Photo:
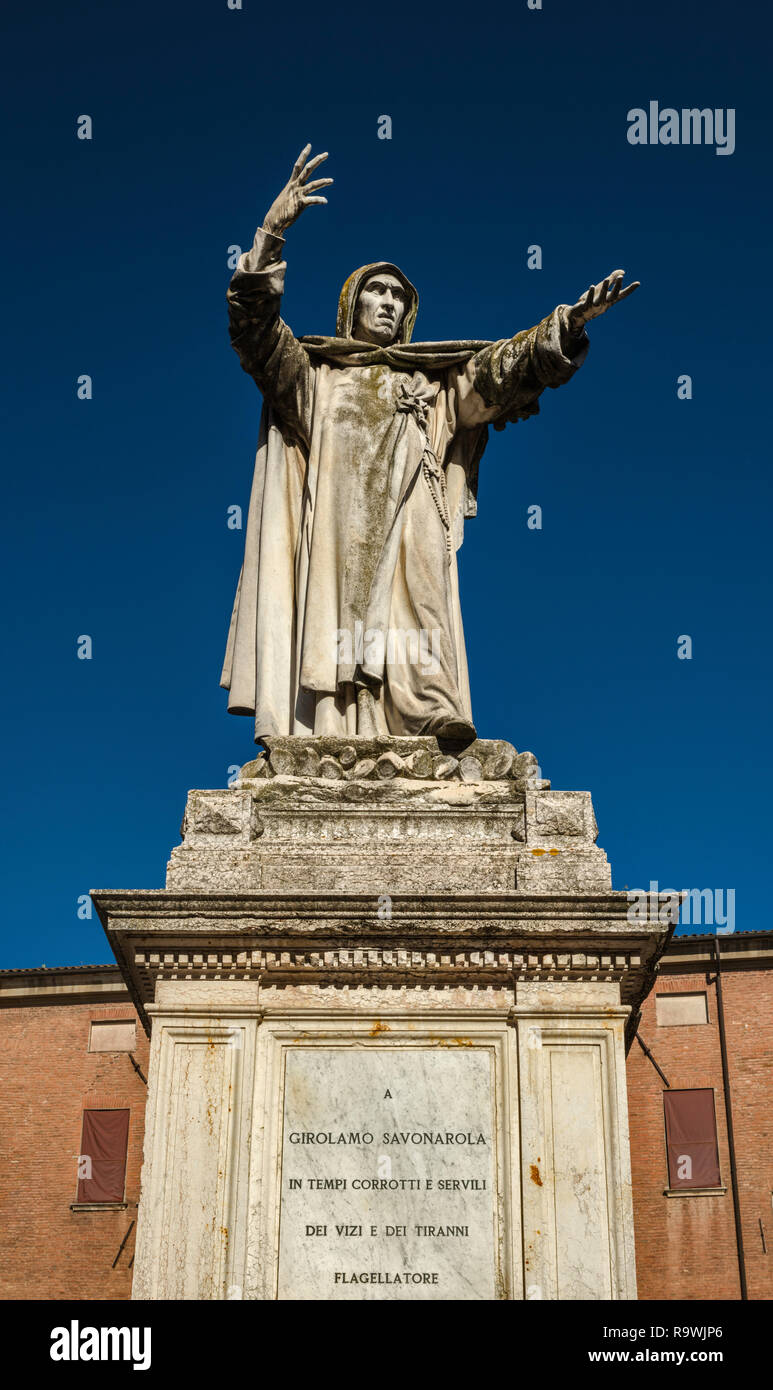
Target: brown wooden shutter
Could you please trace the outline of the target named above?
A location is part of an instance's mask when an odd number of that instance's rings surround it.
[[[665,1119],[669,1178],[669,1186],[673,1189],[708,1188],[721,1186],[718,1152],[714,1095],[711,1089],[671,1090],[664,1092]]]
[[[78,1203],[111,1203],[124,1201],[125,1175],[129,1120],[129,1109],[84,1110],[83,1117],[80,1171],[90,1171],[90,1177],[79,1178],[77,1199]]]

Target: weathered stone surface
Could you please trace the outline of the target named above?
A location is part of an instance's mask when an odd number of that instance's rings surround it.
[[[519,775],[488,776],[508,766],[509,749],[478,747],[450,761],[452,777],[437,776],[447,756],[432,742],[405,750],[358,738],[345,745],[271,748],[271,775],[243,778],[229,788],[190,792],[181,845],[172,851],[165,891],[94,896],[142,1019],[154,1023],[134,1296],[139,1298],[594,1299],[635,1297],[623,1050],[667,937],[667,923],[630,917],[627,894],[613,891],[588,792],[555,791],[534,775],[532,755],[519,755]],[[444,1134],[483,1134],[478,1155],[466,1143],[386,1142],[388,1134]],[[373,1143],[295,1142],[291,1134],[361,1133],[366,1124]],[[419,1182],[419,1187],[354,1187],[356,1181]],[[405,1285],[393,1276],[407,1268],[422,1281]]]
[[[483,778],[483,765],[481,759],[469,754],[459,758],[459,772],[461,777],[464,782],[480,782]]]
[[[495,1241],[495,1200],[496,1111],[490,1060],[483,1047],[415,1047],[406,1038],[401,1045],[337,1048],[320,1046],[292,1051],[287,1057],[284,1098],[278,1298],[292,1299],[414,1300],[495,1299],[500,1272]]]
[[[389,948],[379,966],[367,938],[337,952],[288,950],[288,898],[273,900],[278,937],[272,951],[250,949],[260,916],[249,917],[249,900],[183,900],[164,894],[96,895],[121,958],[134,960],[128,974],[144,997],[155,997],[145,1156],[134,1296],[140,1298],[298,1298],[302,1278],[309,1298],[399,1298],[403,1287],[383,1282],[335,1283],[336,1272],[394,1273],[395,1243],[412,1271],[438,1275],[438,1282],[417,1284],[413,1298],[635,1298],[624,1069],[622,985],[642,976],[642,955],[657,949],[656,927],[628,925],[621,894],[616,920],[609,920],[610,901],[565,902],[565,949],[554,946],[557,908],[541,917],[541,948],[518,922],[519,950],[496,951],[485,945],[504,902],[493,903],[478,949],[454,950],[421,932],[422,947]],[[483,1144],[386,1143],[384,1134],[443,1134],[483,1135]],[[372,1142],[334,1147],[327,1142],[296,1144],[289,1134],[357,1133],[367,1126]],[[229,921],[247,947],[213,948],[212,928]],[[339,898],[314,906],[324,919],[343,907]],[[435,931],[447,926],[448,903],[438,898]],[[460,954],[467,960],[468,988],[454,974]],[[385,1188],[353,1188],[355,1178],[396,1184]],[[268,901],[252,898],[250,909],[265,918]],[[185,950],[169,949],[181,923]],[[383,985],[394,956],[396,988]],[[483,904],[470,894],[471,918]],[[363,1227],[344,1237],[335,1226]],[[332,1274],[333,1291],[317,1291]],[[424,1180],[424,1189],[396,1185]],[[612,926],[611,951],[602,935]],[[145,944],[157,933],[160,950]],[[347,1186],[323,1187],[330,1178]]]
[[[363,780],[368,779],[374,774],[376,767],[376,761],[371,758],[364,758],[356,761],[350,777],[354,780]]]
[[[212,835],[238,835],[241,826],[217,810],[208,810],[202,810],[197,817],[193,829],[197,834]]]
[[[240,782],[267,776],[311,778],[321,775],[320,767],[325,766],[325,776],[335,779],[334,764],[345,774],[362,779],[372,774],[366,764],[374,763],[377,777],[423,780],[435,779],[468,781],[498,780],[513,781],[520,791],[530,786],[538,770],[537,762],[532,753],[517,754],[515,749],[503,740],[476,739],[462,750],[431,737],[358,736],[348,739],[332,736],[299,737],[291,736],[266,738],[267,754],[243,766]]]
[[[529,785],[532,779],[538,775],[539,767],[535,757],[530,751],[514,755],[512,770],[512,775],[517,782],[522,785]]]
[[[345,773],[327,752],[319,756],[326,775],[315,779],[284,775],[240,781],[226,790],[190,792],[182,844],[172,851],[167,880],[169,888],[208,891],[273,888],[292,891],[301,884],[309,890],[401,892],[423,885],[428,891],[521,891],[529,893],[599,892],[610,888],[610,868],[604,852],[595,845],[597,828],[589,793],[521,790],[513,779],[484,780],[478,770],[483,760],[470,753],[464,772],[472,781],[441,778],[435,763],[432,778],[403,777],[399,755],[388,749],[377,760],[362,759]]]
[[[574,796],[553,792],[548,796],[542,796],[535,799],[535,817],[540,833],[557,835],[582,836],[585,832],[584,805]]]
[[[281,743],[277,743],[276,747],[272,747],[269,752],[269,761],[270,771],[274,776],[292,773],[298,764],[295,759],[302,759],[306,761],[308,749],[291,749]]]
[[[405,770],[405,762],[397,755],[393,751],[388,751],[381,754],[376,761],[376,775],[382,779],[390,779],[394,777],[399,773]]]
[[[244,765],[241,770],[241,777],[245,779],[253,779],[269,776],[271,771],[268,759],[266,753],[261,753],[257,758]]]
[[[459,770],[459,763],[457,759],[451,756],[438,755],[432,760],[433,776],[438,779],[443,780],[452,778]]]
[[[309,747],[304,750],[304,755],[302,760],[299,765],[301,776],[315,778],[323,775],[321,771],[321,756],[314,747]]]
[[[620,892],[555,896],[517,892],[394,892],[385,915],[378,886],[365,893],[308,891],[301,868],[294,891],[242,890],[232,893],[161,890],[93,895],[118,959],[123,961],[141,1011],[150,1004],[161,980],[261,980],[265,986],[338,981],[353,990],[357,985],[399,987],[407,981],[442,988],[466,982],[485,983],[505,992],[505,1005],[519,981],[544,981],[546,987],[571,982],[612,982],[624,1004],[636,1008],[647,989],[668,928],[656,919],[644,922],[629,920],[627,894]]]
[[[515,754],[513,749],[500,752],[493,752],[486,761],[485,770],[485,776],[491,780],[501,780],[510,776],[512,771]]]
[[[428,749],[421,748],[404,759],[405,764],[413,775],[418,778],[425,780],[432,777],[433,764],[432,755]]]

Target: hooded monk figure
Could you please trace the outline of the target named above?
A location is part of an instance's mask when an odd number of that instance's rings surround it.
[[[243,558],[221,683],[229,692],[229,711],[254,716],[256,741],[272,735],[429,735],[464,742],[475,738],[460,607],[457,560],[465,519],[475,514],[477,471],[490,424],[497,428],[537,413],[542,390],[568,382],[588,352],[585,324],[637,287],[622,288],[622,270],[589,289],[575,306],[559,306],[536,327],[501,341],[410,342],[418,306],[417,291],[397,266],[383,261],[362,267],[347,279],[340,296],[335,338],[296,338],[279,315],[285,272],[283,232],[332,180],[309,178],[326,154],[310,159],[307,145],[248,252],[240,258],[228,291],[231,339],[243,366],[265,397]]]

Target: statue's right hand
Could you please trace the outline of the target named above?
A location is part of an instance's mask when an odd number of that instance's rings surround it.
[[[308,205],[317,203],[324,204],[328,201],[324,196],[314,196],[317,190],[333,183],[333,178],[325,178],[307,181],[313,172],[328,156],[326,151],[309,160],[311,145],[307,144],[301,152],[293,168],[289,181],[272,205],[263,221],[263,229],[276,235],[280,235],[294,222]]]

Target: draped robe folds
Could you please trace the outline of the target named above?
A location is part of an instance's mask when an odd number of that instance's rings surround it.
[[[357,734],[357,688],[367,686],[374,694],[372,710],[380,733],[416,735],[433,731],[444,719],[472,720],[460,604],[457,560],[465,519],[475,515],[477,470],[491,422],[495,428],[537,413],[541,390],[567,382],[585,357],[588,337],[572,335],[563,305],[534,328],[499,342],[410,343],[419,297],[399,269],[384,262],[362,268],[347,280],[340,299],[336,338],[295,338],[279,314],[286,265],[280,258],[284,239],[259,231],[251,251],[241,256],[228,291],[231,338],[244,370],[253,377],[264,397],[254,478],[246,527],[244,560],[233,611],[221,683],[229,692],[229,712],[254,716],[256,741],[275,735]],[[387,269],[405,284],[408,302],[395,344],[383,348],[352,339],[357,293],[368,276]]]

